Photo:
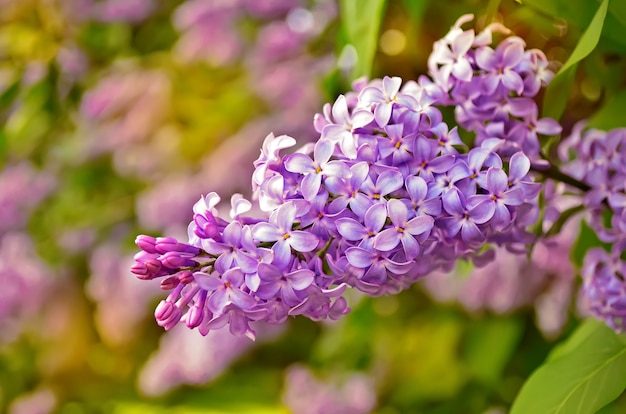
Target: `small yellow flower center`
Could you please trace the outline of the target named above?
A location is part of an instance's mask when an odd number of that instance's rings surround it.
[[[289,233],[286,233],[282,236],[284,240],[286,240],[291,237]]]

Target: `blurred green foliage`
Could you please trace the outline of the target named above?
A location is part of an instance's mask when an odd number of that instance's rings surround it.
[[[0,17],[0,169],[24,161],[57,178],[56,189],[34,208],[24,228],[35,242],[37,254],[50,266],[50,278],[56,281],[45,309],[24,324],[29,328],[13,343],[0,343],[0,412],[6,412],[15,399],[41,387],[52,389],[57,398],[55,411],[62,413],[284,413],[284,370],[296,362],[308,365],[321,379],[360,371],[376,379],[377,413],[481,413],[510,407],[525,379],[547,358],[556,339],[545,339],[535,326],[530,308],[502,316],[483,311],[470,314],[456,304],[437,304],[418,286],[393,297],[353,298],[353,311],[338,323],[321,324],[295,318],[278,338],[255,346],[216,379],[204,385],[182,386],[160,397],[147,397],[138,390],[137,375],[164,335],[150,316],[142,318],[134,339],[122,344],[109,344],[93,325],[97,302],[85,293],[90,274],[91,250],[110,242],[132,254],[134,234],[145,232],[136,211],[139,194],[175,174],[201,171],[203,161],[221,144],[252,121],[272,112],[272,103],[250,87],[251,69],[241,61],[222,67],[202,61],[184,64],[173,52],[180,35],[172,22],[173,11],[184,2],[159,2],[151,16],[138,23],[74,20],[62,12],[61,1],[11,1]],[[332,66],[324,84],[314,85],[329,100],[347,89],[350,81],[358,75],[397,75],[411,80],[426,72],[426,61],[432,45],[464,13],[473,12],[484,27],[491,16],[501,20],[534,47],[545,49],[550,59],[566,62],[567,69],[545,95],[544,113],[562,116],[568,131],[576,120],[590,117],[590,126],[601,128],[626,126],[623,110],[626,104],[626,1],[536,0],[489,2],[475,0],[386,2],[339,1],[340,15],[307,51],[316,59],[340,50],[347,43],[353,44],[360,59],[349,75]],[[127,71],[162,73],[169,83],[162,115],[149,114],[155,125],[138,152],[147,158],[153,154],[145,149],[165,135],[167,157],[147,175],[120,172],[113,151],[87,155],[87,147],[100,139],[81,116],[81,102],[104,78]],[[613,387],[588,386],[598,400],[581,398],[573,402],[580,411],[598,409],[622,391],[624,345],[606,332],[589,338],[583,334],[591,325],[584,325],[560,349],[563,360],[589,358],[589,368],[594,374],[604,358],[614,358],[622,363],[600,372]],[[565,370],[553,352],[550,362],[536,374],[557,398],[575,373]],[[69,79],[57,61],[61,49],[72,46],[84,53],[88,69],[79,77]],[[589,227],[583,224],[571,258],[579,268],[585,251],[601,244]],[[386,54],[380,46],[381,35],[393,29],[404,35],[405,46],[398,54]],[[93,237],[69,253],[63,234],[85,231]],[[622,396],[600,412],[607,414],[626,411],[626,398]],[[579,322],[572,316],[565,333],[574,331]],[[258,28],[241,23],[253,39]],[[145,313],[149,316],[157,301],[153,299]],[[535,412],[521,404],[517,412]],[[223,165],[221,169],[236,170],[241,166]],[[257,131],[262,137],[272,131]],[[603,353],[594,353],[604,344]]]

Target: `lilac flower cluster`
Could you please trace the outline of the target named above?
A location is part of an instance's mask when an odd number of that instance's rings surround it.
[[[484,248],[489,243],[512,245],[528,236],[524,229],[538,218],[537,195],[541,187],[529,176],[530,160],[523,152],[514,153],[505,161],[489,147],[466,148],[455,129],[446,126],[429,90],[412,81],[403,85],[400,77],[356,83],[354,91],[340,97],[314,118],[319,140],[287,155],[282,153],[297,143],[292,137],[268,135],[252,176],[254,195],[268,218],[256,219],[245,216],[252,204],[238,195],[231,200],[230,222],[219,217],[216,208],[220,199],[216,192],[202,198],[194,207],[194,216],[189,228],[189,244],[170,238],[137,237],[137,243],[141,250],[131,271],[143,279],[163,278],[160,286],[172,291],[154,312],[159,324],[167,329],[182,321],[204,334],[228,324],[232,333],[255,337],[249,323],[258,319],[280,324],[290,315],[303,315],[313,319],[338,318],[349,310],[342,294],[348,285],[372,295],[398,292],[435,269],[450,269],[458,258],[484,262],[492,257]]]
[[[321,33],[330,18],[334,16],[336,7],[333,2],[325,1],[316,2],[309,9],[306,2],[299,0],[230,0],[226,1],[204,0],[188,0],[178,7],[173,18],[174,25],[181,33],[181,37],[176,46],[175,53],[185,62],[204,60],[215,66],[232,64],[247,52],[251,53],[254,61],[259,59],[264,62],[283,59],[301,53],[307,41]],[[251,21],[264,24],[259,28],[253,49],[247,50],[246,38],[238,27],[242,21]]]
[[[338,378],[329,378],[323,381],[317,378],[311,370],[305,366],[294,365],[287,368],[283,400],[286,406],[293,412],[304,414],[326,413],[331,414],[361,414],[373,412],[377,402],[376,398],[375,383],[372,378],[360,373],[352,373],[340,381]]]
[[[612,251],[608,253],[601,249],[592,249],[586,255],[582,274],[584,279],[583,292],[587,300],[591,311],[615,330],[622,331],[626,328],[626,324],[624,320],[626,299],[626,282],[623,268],[626,264],[620,257],[626,242],[626,128],[620,128],[605,132],[594,129],[584,130],[585,123],[579,123],[559,148],[561,158],[565,163],[562,167],[563,171],[579,181],[579,186],[570,190],[579,196],[580,203],[585,209],[588,223],[603,242],[613,243]],[[576,158],[570,157],[573,152]]]
[[[614,246],[610,253],[600,248],[591,249],[585,257],[582,275],[584,281],[583,290],[589,309],[596,316],[617,332],[626,332],[626,263],[621,257],[624,244]]]
[[[442,104],[455,105],[456,120],[463,128],[476,133],[475,145],[492,149],[505,158],[521,150],[533,161],[537,160],[540,150],[538,134],[555,135],[561,133],[561,126],[552,118],[539,118],[537,105],[533,99],[554,75],[543,52],[537,49],[525,50],[525,42],[519,36],[506,36],[495,48],[491,48],[494,34],[509,34],[509,30],[497,23],[492,24],[476,35],[473,29],[464,30],[460,27],[474,18],[469,14],[460,17],[446,36],[436,42],[428,61],[429,72],[435,84],[436,95]]]

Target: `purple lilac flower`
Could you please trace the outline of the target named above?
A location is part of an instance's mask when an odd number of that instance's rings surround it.
[[[158,396],[184,384],[195,385],[210,383],[229,367],[233,362],[251,348],[252,342],[244,337],[235,336],[224,330],[215,330],[205,337],[200,337],[194,332],[182,326],[178,326],[161,338],[158,349],[150,356],[145,364],[141,369],[138,378],[138,386],[141,392],[149,396]],[[283,332],[283,327],[260,323],[256,328],[259,334],[257,341],[262,342],[274,339]],[[182,353],[187,358],[179,358]]]
[[[353,374],[345,380],[340,383],[331,379],[327,382],[323,382],[317,379],[310,370],[302,366],[293,366],[287,369],[285,382],[286,386],[283,398],[286,405],[294,412],[305,414],[325,413],[332,414],[363,414],[372,412],[376,404],[374,385],[371,379],[361,374]]]
[[[298,252],[309,252],[315,249],[319,242],[318,237],[304,231],[293,231],[292,228],[296,215],[296,205],[292,203],[286,203],[274,212],[270,218],[270,222],[262,222],[255,225],[253,229],[253,236],[258,240],[264,242],[275,242],[272,248],[277,262],[284,263],[288,261],[291,254],[290,249],[293,249]]]
[[[599,248],[589,250],[584,259],[582,273],[584,284],[582,288],[583,303],[589,312],[618,332],[623,332],[626,326],[624,322],[626,297],[624,278],[624,263],[621,256],[626,238],[626,170],[624,166],[626,159],[626,128],[619,128],[607,132],[594,129],[585,129],[585,122],[576,125],[573,129],[571,135],[562,142],[559,148],[559,155],[563,163],[559,169],[574,178],[560,190],[567,191],[573,206],[583,206],[585,210],[584,218],[602,241],[613,244],[611,251],[607,252]],[[551,206],[549,211],[552,216],[557,216],[564,209],[557,206]],[[575,158],[570,154],[575,152]]]
[[[562,142],[560,153],[563,162],[562,171],[572,176],[588,187],[584,189],[568,187],[571,192],[578,196],[580,203],[586,207],[587,215],[587,221],[603,241],[619,244],[625,240],[626,220],[626,170],[624,166],[626,159],[626,128],[620,128],[605,132],[594,129],[584,130],[582,124],[572,130],[572,135]],[[576,159],[570,159],[570,150],[576,151]],[[605,222],[607,214],[610,218],[610,224]]]
[[[349,173],[348,166],[341,161],[330,161],[335,145],[330,141],[320,139],[315,145],[314,150],[314,158],[312,159],[306,155],[301,153],[292,154],[285,162],[285,168],[291,172],[305,174],[301,184],[301,190],[305,199],[309,201],[318,194],[323,177],[329,177],[331,176],[340,178],[347,177]]]
[[[212,64],[219,65],[229,64],[235,60],[242,48],[241,41],[233,26],[238,15],[236,2],[225,1],[190,0],[183,3],[175,12],[173,18],[174,26],[182,33],[175,48],[175,54],[183,61],[205,60]]]
[[[602,320],[611,328],[620,333],[626,331],[626,281],[624,277],[626,270],[626,263],[620,257],[622,250],[621,243],[617,243],[609,254],[601,248],[591,249],[585,257],[582,273],[584,282],[583,293],[586,297],[589,309],[596,317]]]
[[[436,93],[439,104],[454,105],[457,122],[466,129],[476,133],[476,145],[488,147],[506,159],[521,149],[533,162],[539,158],[540,144],[538,134],[555,135],[561,133],[561,127],[555,120],[547,118],[537,119],[537,105],[532,99],[553,77],[544,54],[536,50],[525,50],[525,43],[521,38],[514,36],[505,37],[494,49],[491,45],[493,32],[500,32],[508,36],[511,32],[498,24],[492,24],[476,35],[473,29],[463,31],[461,26],[474,18],[471,14],[460,17],[444,38],[436,42],[428,61],[429,71],[435,85],[442,94]]]
[[[164,163],[172,157],[170,144],[167,149],[156,140],[147,140],[159,131],[169,112],[170,92],[170,80],[166,74],[156,71],[119,71],[103,79],[93,88],[85,93],[80,106],[81,124],[85,135],[91,138],[86,144],[86,156],[97,156],[103,153],[114,153],[114,165],[117,171],[124,174],[148,173],[162,167]],[[178,136],[166,136],[175,143]]]
[[[409,211],[405,205],[400,200],[392,199],[387,202],[387,215],[393,225],[375,236],[374,241],[373,248],[382,251],[388,251],[392,250],[401,242],[406,259],[416,257],[419,253],[419,244],[414,236],[421,236],[426,239],[428,232],[432,229],[434,222],[433,218],[428,215],[417,216],[409,219]]]
[[[463,242],[470,244],[481,242],[486,238],[477,225],[483,224],[490,220],[494,215],[496,205],[488,200],[477,201],[475,196],[466,200],[462,193],[455,188],[444,195],[443,200],[443,209],[451,216],[442,218],[440,221],[447,237],[451,238],[455,236],[460,232]]]
[[[342,294],[348,284],[372,295],[396,293],[436,269],[449,269],[458,258],[485,261],[491,256],[482,252],[488,243],[515,245],[538,210],[535,184],[529,174],[530,161],[522,154],[511,154],[504,162],[494,150],[484,147],[467,152],[455,129],[450,129],[430,101],[426,81],[403,89],[400,78],[385,78],[364,84],[335,102],[335,107],[324,106],[325,113],[314,118],[320,136],[316,144],[308,144],[288,155],[282,154],[297,142],[289,136],[267,135],[252,176],[253,190],[263,216],[258,218],[244,216],[252,205],[240,196],[233,201],[244,208],[232,208],[231,221],[221,218],[216,208],[220,198],[215,192],[201,198],[194,207],[194,217],[188,228],[189,244],[166,238],[138,237],[137,244],[143,251],[137,254],[133,272],[141,279],[163,278],[161,286],[171,292],[155,311],[158,324],[169,330],[180,321],[204,334],[227,325],[233,334],[254,338],[253,321],[283,323],[288,316],[303,315],[314,320],[342,317],[349,309]],[[358,128],[347,125],[359,116]]]
[[[93,5],[92,14],[93,18],[104,22],[124,22],[135,23],[140,22],[148,17],[152,12],[155,6],[153,0],[105,0],[107,1],[97,3]]]
[[[324,108],[324,117],[318,116],[316,123],[317,130],[321,128],[322,139],[327,139],[335,143],[339,143],[341,150],[346,157],[355,158],[357,154],[354,135],[358,129],[364,127],[373,121],[374,116],[369,110],[363,109],[354,110],[352,114],[349,113],[348,105],[344,95],[340,95],[330,110],[330,104],[326,104]],[[322,121],[324,125],[322,129]]]
[[[117,247],[112,245],[104,245],[95,249],[90,259],[90,275],[86,288],[87,294],[95,301],[96,307],[94,316],[95,324],[101,338],[107,343],[118,346],[127,343],[135,337],[138,332],[137,328],[146,316],[146,305],[160,295],[161,290],[157,284],[147,289],[141,281],[128,278],[125,270],[132,261],[131,256],[120,262],[121,253]]]
[[[8,411],[11,414],[43,414],[53,412],[57,406],[58,402],[58,396],[49,388],[42,387],[28,393],[21,394],[11,402]]]
[[[8,232],[0,235],[0,284],[2,288],[0,292],[0,343],[10,342],[17,338],[26,327],[26,321],[37,314],[41,309],[47,299],[52,280],[49,275],[50,271],[37,255],[32,242],[29,236],[20,232]]]
[[[13,165],[7,163],[0,172],[0,212],[0,235],[10,230],[16,230],[22,228],[26,223],[31,213],[35,208],[52,190],[56,186],[55,180],[52,176],[43,172],[36,171],[34,167],[27,163],[22,163]]]

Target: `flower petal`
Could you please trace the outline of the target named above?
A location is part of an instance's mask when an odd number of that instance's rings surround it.
[[[318,246],[319,242],[318,237],[311,233],[304,231],[291,231],[291,236],[287,241],[296,251],[303,252],[308,252],[314,250]]]
[[[400,241],[401,235],[396,228],[390,228],[385,230],[384,230],[376,235],[373,246],[376,250],[383,251],[389,251],[396,247]]]
[[[353,266],[359,268],[366,268],[372,264],[377,255],[371,251],[367,250],[357,247],[351,247],[346,250],[346,257],[349,263]]]

